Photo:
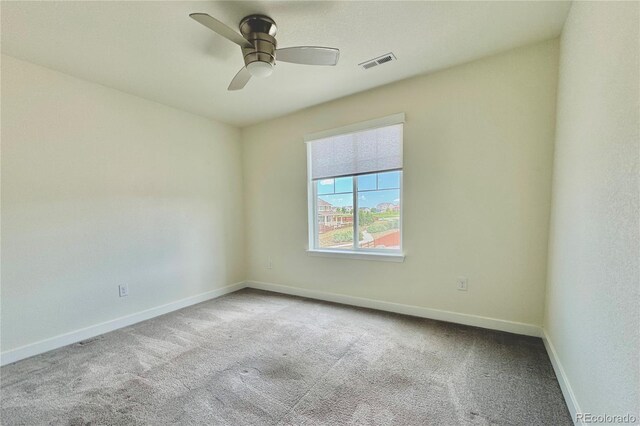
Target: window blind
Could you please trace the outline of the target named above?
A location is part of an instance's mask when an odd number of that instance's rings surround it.
[[[403,125],[401,121],[400,123],[362,130],[353,131],[345,134],[338,134],[308,141],[308,148],[310,155],[309,165],[311,169],[310,178],[315,180],[403,169]],[[376,120],[370,123],[375,124]]]

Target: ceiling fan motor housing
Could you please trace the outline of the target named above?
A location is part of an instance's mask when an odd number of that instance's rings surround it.
[[[262,15],[251,15],[244,18],[239,25],[241,34],[252,44],[252,47],[242,47],[245,65],[249,68],[249,64],[256,62],[261,62],[275,66],[275,52],[277,45],[275,37],[277,30],[275,22],[269,17]]]

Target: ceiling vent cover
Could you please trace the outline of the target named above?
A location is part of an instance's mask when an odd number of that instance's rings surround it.
[[[366,70],[374,67],[380,65],[396,60],[396,58],[394,54],[390,52],[386,54],[368,61],[358,64],[361,67]]]

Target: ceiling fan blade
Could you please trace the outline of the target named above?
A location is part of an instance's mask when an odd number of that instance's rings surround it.
[[[251,75],[247,68],[243,67],[235,76],[228,87],[228,90],[231,91],[239,90],[245,87],[245,86],[250,79]]]
[[[188,16],[212,30],[218,34],[235,43],[242,47],[252,47],[252,45],[240,34],[235,31],[225,24],[205,13],[193,13]]]
[[[296,47],[292,47],[279,49],[276,50],[276,60],[286,62],[309,65],[324,65],[333,66],[337,64],[339,56],[339,49],[323,47],[303,46]]]

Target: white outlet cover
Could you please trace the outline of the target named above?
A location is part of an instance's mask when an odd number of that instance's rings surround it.
[[[457,289],[460,291],[467,291],[468,289],[468,279],[463,277],[459,277],[457,281]]]
[[[128,296],[128,286],[126,285],[119,285],[119,295],[120,297],[124,297]]]

